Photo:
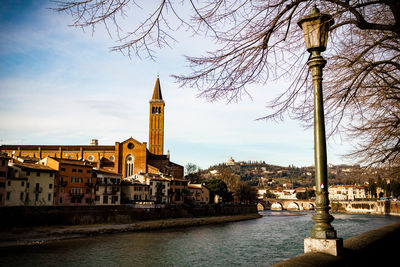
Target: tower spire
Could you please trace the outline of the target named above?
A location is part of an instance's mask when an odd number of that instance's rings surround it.
[[[157,77],[156,82],[153,93],[152,100],[162,100],[162,96],[160,82],[158,74]]]
[[[149,137],[149,151],[154,154],[159,155],[163,155],[164,130],[164,111],[165,103],[162,97],[160,82],[158,74],[157,76],[156,83],[154,89],[152,98],[150,101],[150,106]]]

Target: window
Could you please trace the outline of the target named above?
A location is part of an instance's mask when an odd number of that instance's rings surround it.
[[[74,168],[73,167],[72,172],[76,172],[76,169]]]
[[[6,192],[6,200],[10,200],[10,192],[8,192],[10,191]]]
[[[54,184],[49,184],[49,189],[52,189],[53,185]]]
[[[96,195],[95,198],[96,201],[100,201],[100,196],[98,195]]]
[[[26,187],[29,188],[30,184],[28,181]]]
[[[7,186],[11,186],[11,181],[7,181]]]
[[[88,158],[89,161],[93,161],[94,160],[94,156],[93,155],[89,155]]]
[[[36,175],[37,176],[39,177],[40,176],[40,172],[37,172]]]
[[[113,160],[114,162],[115,158],[114,156],[110,156],[109,158],[112,162]]]
[[[30,176],[30,171],[26,171],[26,175],[29,176]]]
[[[5,160],[2,160],[1,163],[2,166],[5,166]]]
[[[25,186],[25,185],[24,181],[21,181],[21,187]]]
[[[65,171],[67,170],[63,167],[59,170],[64,171]]]
[[[51,201],[51,194],[49,192],[48,197],[48,201]]]
[[[35,194],[35,200],[37,203],[39,195],[37,194]]]
[[[82,173],[83,170],[82,169],[78,169],[78,172],[81,173]]]
[[[6,172],[4,171],[0,171],[0,177],[6,177]]]
[[[91,170],[89,170],[85,171],[89,174],[91,173]]]
[[[152,107],[152,113],[155,114],[160,114],[161,112],[161,107]]]
[[[134,157],[132,155],[128,155],[126,158],[125,169],[126,167],[125,174],[126,172],[126,177],[132,176],[134,173]]]
[[[29,193],[26,193],[25,196],[25,201],[28,201],[29,199]]]
[[[53,177],[53,173],[51,172],[50,171],[49,177]]]
[[[63,202],[63,197],[60,197],[59,199],[59,203],[62,204]]]
[[[108,196],[103,196],[103,204],[108,204]]]
[[[20,192],[20,199],[22,202],[24,195],[24,193],[22,192]]]

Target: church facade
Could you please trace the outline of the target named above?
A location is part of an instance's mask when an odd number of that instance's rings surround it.
[[[90,145],[1,145],[0,151],[4,152],[11,156],[24,157],[28,157],[31,159],[42,159],[48,157],[81,160],[89,162],[95,167],[115,172],[122,175],[122,178],[131,176],[138,172],[145,173],[160,173],[177,178],[183,178],[183,166],[169,161],[169,155],[164,155],[164,111],[165,103],[162,97],[160,82],[158,76],[150,103],[149,128],[149,145],[147,149],[147,142],[141,142],[131,137],[121,142],[117,142],[113,145],[98,145],[98,141],[93,138]]]

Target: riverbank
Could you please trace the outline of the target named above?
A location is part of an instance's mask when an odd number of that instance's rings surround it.
[[[331,212],[342,212],[350,214],[364,214],[379,215],[383,215],[400,216],[400,201],[331,201]]]
[[[177,228],[198,226],[214,224],[220,224],[260,218],[262,216],[258,214],[251,214],[224,216],[220,216],[193,218],[182,218],[142,221],[126,224],[103,224],[81,225],[57,226],[47,226],[28,228],[16,228],[0,232],[0,247],[6,247],[28,245],[42,244],[55,241],[69,239],[94,236],[101,234],[107,234],[129,232],[146,231],[159,230],[171,228]]]

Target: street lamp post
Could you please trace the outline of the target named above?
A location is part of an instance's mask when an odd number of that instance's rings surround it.
[[[312,54],[307,63],[312,73],[312,78],[314,90],[314,143],[316,196],[315,207],[316,212],[313,217],[315,224],[311,231],[311,237],[305,240],[305,252],[313,252],[315,251],[328,253],[334,255],[339,255],[342,250],[342,239],[337,238],[336,232],[331,224],[334,218],[329,213],[329,204],[327,178],[327,162],[326,141],[324,115],[322,83],[322,70],[327,61],[321,56],[321,52],[326,50],[329,28],[334,22],[331,16],[326,14],[322,14],[315,6],[310,15],[304,17],[299,20],[298,24],[303,30],[307,50]]]

